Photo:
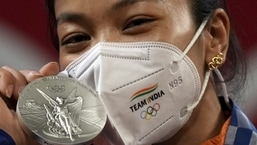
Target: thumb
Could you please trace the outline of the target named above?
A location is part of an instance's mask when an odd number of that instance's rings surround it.
[[[50,62],[46,64],[42,67],[41,68],[39,71],[39,73],[40,73],[45,76],[56,75],[58,74],[60,70],[59,65],[57,62]]]

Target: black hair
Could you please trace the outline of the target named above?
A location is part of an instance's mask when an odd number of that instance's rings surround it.
[[[237,94],[240,89],[242,89],[245,84],[246,74],[246,60],[242,49],[239,44],[239,42],[233,29],[232,27],[230,33],[229,48],[227,54],[226,62],[221,66],[220,70],[225,80],[229,87],[228,89],[229,93],[234,95]],[[203,20],[210,16],[213,11],[218,8],[222,8],[229,14],[228,9],[226,6],[225,0],[188,0],[191,1],[192,9],[193,16],[196,24],[198,27],[203,21]],[[56,22],[54,6],[54,0],[46,0],[47,9],[49,14],[50,32],[53,44],[57,50],[58,48],[59,50],[58,34],[57,36],[56,27],[57,26]],[[219,79],[217,79],[214,75],[214,80],[216,84],[220,83]]]
[[[46,5],[48,13],[49,28],[50,34],[51,39],[52,43],[57,50],[59,50],[59,41],[57,33],[57,23],[55,13],[55,7],[54,9],[55,0],[45,0]]]

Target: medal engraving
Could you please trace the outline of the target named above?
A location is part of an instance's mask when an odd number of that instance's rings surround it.
[[[47,144],[59,145],[63,144],[67,145],[84,144],[90,141],[98,135],[104,127],[106,120],[106,114],[102,104],[95,92],[88,87],[71,78],[56,76],[47,77],[34,81],[25,87],[20,95],[17,106],[17,112],[21,123],[26,131],[34,136],[40,143]]]

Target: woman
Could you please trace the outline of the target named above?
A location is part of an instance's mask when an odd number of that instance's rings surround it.
[[[102,139],[95,139],[95,144],[156,144],[160,145],[171,144],[183,145],[188,144],[196,145],[227,144],[256,144],[257,135],[256,130],[239,109],[228,97],[219,69],[228,85],[228,90],[236,96],[235,92],[243,85],[245,74],[245,64],[240,55],[241,51],[230,28],[230,22],[226,12],[221,7],[225,4],[217,0],[130,0],[111,0],[107,1],[99,0],[79,0],[75,1],[65,0],[49,1],[47,3],[50,16],[54,43],[59,52],[59,65],[61,71],[67,70],[68,64],[74,64],[84,68],[75,60],[80,56],[84,60],[93,57],[92,53],[97,53],[100,59],[100,73],[105,80],[100,78],[98,83],[93,83],[92,87],[98,91],[106,107],[110,121],[114,128],[109,128],[103,131]],[[36,78],[48,75],[58,74],[59,69],[57,63],[50,63],[43,67],[39,72],[19,71],[6,67],[1,68],[1,85],[0,89],[3,96],[17,98],[19,89]],[[126,113],[120,113],[121,108],[115,108],[111,103],[116,101],[115,97],[121,94],[112,94],[102,91],[101,88],[109,89],[109,85],[113,86],[121,82],[129,82],[131,78],[137,79],[138,74],[147,75],[146,79],[142,79],[144,83],[137,83],[126,86],[123,92],[136,92],[128,106],[123,108],[129,108]],[[25,144],[31,140],[21,129],[17,122],[9,122],[16,113],[10,113],[5,105],[5,119],[1,119],[2,134],[10,135],[17,144]],[[120,51],[125,51],[126,58],[128,53],[137,54],[137,50],[143,53],[145,47],[149,49],[149,64],[132,60],[131,56],[129,61],[118,60],[114,61],[92,50],[105,50],[104,46],[109,46],[110,54],[120,58]],[[140,98],[140,94],[131,88],[143,87],[145,85],[151,86],[152,91],[159,91],[146,97],[147,101],[141,100],[141,104],[131,102]],[[164,64],[157,76],[148,74],[148,70],[158,68]],[[137,114],[142,118],[148,120],[152,117],[155,119],[154,123],[144,122],[132,115]],[[121,98],[116,104],[124,105]],[[16,127],[18,131],[14,132],[11,126]],[[134,50],[132,46],[141,47]],[[152,110],[158,111],[154,116]],[[158,83],[151,85],[153,80]],[[108,84],[115,79],[119,80]],[[111,49],[112,48],[125,48],[123,49]],[[123,71],[126,67],[130,70]],[[8,128],[4,124],[9,123]],[[119,76],[115,78],[112,74]],[[136,121],[135,125],[130,123]],[[82,76],[83,79],[89,76]],[[158,112],[163,114],[158,116]]]

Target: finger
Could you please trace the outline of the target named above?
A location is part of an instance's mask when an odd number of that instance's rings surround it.
[[[57,62],[51,62],[45,65],[37,72],[38,71],[26,70],[22,70],[20,71],[24,76],[26,78],[27,82],[30,82],[34,80],[44,76],[55,75],[59,73],[59,66]]]
[[[43,77],[44,75],[39,72],[34,71],[30,70],[21,70],[20,73],[22,73],[28,83],[36,79]]]
[[[32,137],[31,137],[27,134],[23,130],[18,120],[18,117],[15,111],[9,109],[5,103],[0,96],[0,112],[1,116],[0,123],[0,128],[6,132],[10,135],[17,145],[25,145],[23,144],[30,145],[40,145],[34,141]]]
[[[9,109],[6,104],[4,100],[3,101],[2,97],[0,97],[0,110],[1,118],[2,118],[4,119],[0,119],[0,127],[4,129],[6,129],[3,127],[7,127],[5,123],[4,125],[4,120],[7,119],[13,119],[12,116],[12,114],[10,114]]]
[[[59,73],[60,69],[59,68],[59,64],[56,62],[51,62],[47,64],[42,67],[39,71],[40,73],[46,76],[53,75],[57,75]]]
[[[0,78],[4,80],[2,81],[7,81],[8,83],[8,80],[5,79],[10,79],[9,81],[12,81],[12,84],[5,84],[8,85],[4,87],[7,87],[2,89],[6,90],[10,89],[10,86],[13,85],[13,88],[12,93],[11,93],[7,91],[3,92],[1,91],[3,94],[9,97],[9,96],[13,96],[16,100],[18,97],[19,93],[25,86],[28,82],[27,83],[25,76],[24,78],[23,74],[16,70],[12,68],[8,67],[4,66],[6,67],[2,67],[2,69],[7,71],[6,74],[7,75]],[[7,76],[9,77],[6,77]]]
[[[19,131],[17,130],[16,131],[15,119],[14,120],[14,115],[9,109],[6,104],[4,100],[0,97],[0,112],[1,116],[0,123],[0,128],[6,132],[13,137],[14,137],[12,132],[17,131],[16,134]],[[16,139],[14,138],[13,138],[14,140]]]
[[[0,94],[4,95],[2,96],[7,96],[9,99],[12,95],[14,87],[15,79],[12,74],[8,71],[2,68],[0,68]]]

